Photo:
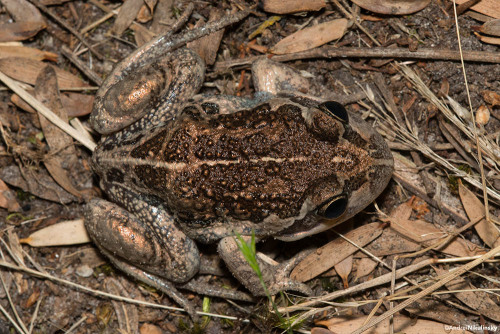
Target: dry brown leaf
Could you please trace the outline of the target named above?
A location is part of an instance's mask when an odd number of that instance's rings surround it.
[[[113,26],[111,30],[113,34],[120,36],[132,23],[138,14],[144,2],[143,0],[126,0],[121,7]]]
[[[379,263],[375,261],[370,258],[366,257],[359,259],[355,264],[356,272],[354,281],[355,281],[362,277],[366,276],[370,274],[374,271],[378,264]]]
[[[489,122],[491,114],[489,110],[485,105],[480,105],[482,106],[479,106],[476,112],[476,123],[482,126],[484,126]],[[500,43],[500,38],[499,41]]]
[[[360,7],[378,14],[393,15],[405,15],[409,14],[414,13],[423,9],[429,5],[430,0],[351,0]]]
[[[0,59],[0,70],[7,75],[16,80],[34,85],[40,72],[46,65],[45,63],[27,58],[13,57]],[[77,87],[88,87],[89,85],[85,83],[80,79],[74,75],[58,68],[55,69],[60,90],[61,89],[65,89]]]
[[[292,270],[291,277],[294,279],[303,282],[313,278],[331,268],[358,250],[358,248],[342,238],[338,238],[319,248],[313,253],[309,255]],[[360,227],[345,234],[345,237],[352,241],[359,246],[362,247],[375,239],[382,234],[381,224],[377,223],[372,223]]]
[[[68,173],[63,167],[64,164],[68,170],[73,170],[78,162],[72,137],[70,136],[39,113],[40,123],[46,140],[50,148],[49,154],[44,159],[44,164],[47,169],[56,182],[68,192],[77,197],[81,197],[80,191],[76,189],[70,180]],[[35,90],[35,95],[38,100],[54,112],[63,121],[68,122],[68,117],[62,105],[58,89],[56,73],[52,66],[46,66],[40,73],[36,81]]]
[[[0,178],[10,185],[20,188],[25,192],[29,192],[38,197],[59,203],[66,204],[77,200],[77,198],[64,190],[43,170],[29,169],[28,168],[21,170],[18,166],[12,165],[0,169]]]
[[[488,44],[499,45],[500,45],[500,38],[498,37],[485,36],[474,32],[474,33],[479,39],[481,41]]]
[[[145,323],[141,325],[139,331],[140,334],[162,334],[163,332],[160,328],[152,324],[148,323]]]
[[[335,265],[334,267],[336,271],[336,272],[341,278],[343,282],[343,285],[345,289],[349,287],[349,282],[348,277],[352,270],[353,260],[353,256],[351,255]]]
[[[215,32],[187,44],[187,47],[195,51],[200,55],[207,65],[214,65],[216,58],[218,49],[224,33],[224,29]],[[213,9],[210,11],[209,22],[215,21],[219,19],[223,16],[223,12],[217,9]],[[206,23],[201,19],[196,23],[196,27],[200,27]]]
[[[470,325],[477,325],[470,317],[468,317],[457,308],[446,305],[444,301],[423,298],[416,301],[406,308],[404,309],[417,317],[429,319],[448,324],[460,324],[465,326]]]
[[[41,229],[33,233],[26,238],[20,240],[21,243],[28,244],[33,247],[63,246],[64,245],[73,245],[91,242],[86,230],[83,219],[78,219],[76,220],[60,222]]]
[[[2,0],[2,4],[16,22],[4,24],[0,25],[0,42],[9,41],[17,41],[26,39],[34,36],[42,29],[46,27],[45,21],[42,15],[36,7],[27,0]]]
[[[486,317],[495,321],[500,321],[500,306],[490,298],[488,293],[481,291],[465,280],[461,277],[457,277],[446,285],[446,288],[451,291],[458,290],[468,290],[475,289],[479,291],[454,292],[453,295],[469,307]],[[447,274],[449,271],[435,268],[436,272],[440,275]]]
[[[38,8],[28,1],[26,0],[2,0],[2,4],[6,9],[15,21],[24,21],[43,22],[44,20],[43,16],[38,9]]]
[[[394,317],[394,333],[417,334],[423,333],[442,334],[472,334],[471,332],[452,328],[441,323],[422,319],[414,319],[400,315]],[[335,333],[351,333],[364,324],[368,317],[366,316],[337,316],[328,320],[322,321],[318,321],[317,324],[325,326]],[[370,330],[365,332],[371,334],[384,334],[389,333],[389,319],[386,320],[377,325]]]
[[[471,9],[485,15],[492,17],[496,19],[500,19],[500,1],[496,0],[481,0],[475,5],[471,7]],[[460,5],[470,0],[456,0],[456,4]]]
[[[311,334],[337,334],[327,329],[319,327],[315,327],[311,329]]]
[[[20,22],[16,22],[7,24],[0,24],[0,42],[20,41],[28,39],[36,35],[38,32],[46,27],[46,23],[38,21],[24,21]]]
[[[482,93],[484,100],[493,107],[494,106],[499,106],[500,104],[500,94],[496,93],[498,92],[487,90],[486,90],[482,92]]]
[[[63,107],[66,111],[69,118],[83,116],[87,115],[91,113],[94,100],[94,95],[89,95],[71,92],[66,92],[61,95],[61,100]]]
[[[477,198],[469,189],[462,184],[459,184],[459,194],[466,212],[468,216],[471,221],[476,221],[485,215],[485,208],[482,201]],[[485,244],[492,248],[496,247],[500,241],[500,233],[497,227],[492,223],[483,218],[474,227],[476,231]]]
[[[52,52],[44,51],[34,48],[22,46],[4,45],[0,45],[0,58],[17,57],[28,58],[39,61],[46,60],[53,61],[53,62],[57,61],[58,55]]]
[[[345,19],[338,19],[325,22],[319,24],[296,32],[286,37],[276,44],[271,50],[272,53],[279,54],[284,54],[298,52],[314,48],[340,38],[344,35],[348,21]]]
[[[485,34],[496,36],[500,37],[500,19],[496,19],[494,20],[488,21],[483,24],[480,28],[480,31]]]
[[[402,237],[397,232],[390,228],[383,229],[383,231],[381,236],[365,247],[367,251],[379,257],[390,255],[394,255],[398,254],[415,252],[421,249],[420,245],[412,241]]]
[[[154,9],[157,3],[157,0],[144,0],[144,4],[139,11],[137,15],[137,21],[141,23],[145,23],[149,21],[153,18],[153,15]]]
[[[281,0],[263,0],[262,3],[264,11],[277,14],[287,14],[299,12],[312,11],[318,11],[326,6],[325,0],[310,0],[306,1],[300,0],[289,0],[285,1]]]
[[[410,220],[408,219],[411,213],[411,208],[409,203],[403,203],[395,209],[391,215],[390,223],[392,228],[400,234],[418,243],[422,244],[422,247],[429,247],[448,235],[446,232],[440,230],[430,223],[420,220]],[[470,242],[460,238],[456,238],[444,246],[442,246],[436,250],[448,254],[461,257],[478,255],[484,253],[484,250],[478,246]]]
[[[15,194],[12,190],[10,190],[6,184],[0,178],[0,207],[4,208],[8,210],[8,212],[20,212],[21,208],[19,204],[16,199]]]

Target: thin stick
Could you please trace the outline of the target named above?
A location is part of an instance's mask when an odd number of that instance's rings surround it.
[[[460,52],[456,50],[423,48],[415,51],[411,51],[405,48],[398,48],[394,49],[381,47],[369,48],[339,47],[328,45],[323,47],[301,52],[283,55],[276,55],[271,58],[275,61],[282,62],[302,59],[321,58],[374,58],[415,59],[440,60],[461,61]],[[463,51],[463,61],[493,63],[500,63],[500,53],[496,52],[468,51]],[[246,66],[251,64],[256,60],[266,56],[255,56],[245,58],[219,62],[215,63],[215,70],[221,70],[238,66]]]

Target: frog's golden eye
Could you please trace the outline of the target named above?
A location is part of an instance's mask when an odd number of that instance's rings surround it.
[[[328,101],[319,105],[319,107],[322,111],[338,120],[343,123],[347,124],[349,121],[348,113],[346,109],[345,109],[343,105],[335,101]]]
[[[343,215],[347,208],[348,202],[347,195],[342,194],[331,199],[318,210],[318,214],[323,217],[329,219],[334,219],[339,217]]]

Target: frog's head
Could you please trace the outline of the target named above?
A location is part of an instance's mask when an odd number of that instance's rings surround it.
[[[324,136],[334,128],[337,136],[337,142],[328,158],[333,164],[329,166],[334,173],[325,178],[323,183],[313,186],[309,191],[308,199],[316,209],[311,211],[302,218],[297,219],[293,224],[279,233],[276,237],[282,240],[295,240],[324,231],[345,221],[361,211],[374,200],[384,190],[392,175],[393,167],[393,157],[386,143],[373,127],[356,114],[348,113],[342,105],[336,102],[330,101],[318,105],[317,109],[313,108],[309,109],[315,121],[309,123],[311,129],[324,128],[329,116],[334,121],[335,127],[329,127]]]
[[[168,133],[168,141],[155,153],[150,149],[143,149],[153,161],[163,160],[165,168],[154,170],[158,175],[153,177],[147,172],[147,188],[166,200],[178,218],[185,221],[191,221],[195,229],[211,221],[217,221],[244,233],[253,228],[258,235],[279,235],[284,239],[292,239],[318,232],[344,221],[364,208],[377,197],[385,187],[392,173],[392,157],[388,148],[381,136],[359,117],[347,113],[343,106],[335,102],[315,103],[295,102],[288,99],[274,98],[254,108],[226,114],[208,114],[200,109],[202,104],[186,107],[184,112],[177,118]]]

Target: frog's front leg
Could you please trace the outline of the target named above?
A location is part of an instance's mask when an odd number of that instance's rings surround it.
[[[185,308],[193,316],[195,311],[192,306],[175,288],[170,282],[177,283],[184,283],[193,277],[198,271],[200,258],[196,244],[177,228],[172,217],[163,207],[153,199],[137,193],[120,185],[104,183],[104,188],[111,198],[122,206],[100,199],[94,199],[87,205],[85,215],[85,224],[90,236],[102,251],[118,267],[130,275],[164,292]]]
[[[257,275],[247,262],[238,246],[235,236],[229,236],[220,240],[218,247],[219,254],[235,277],[255,296],[262,296],[266,294],[264,289]],[[308,254],[304,252],[281,264],[274,264],[264,261],[257,255],[256,257],[266,286],[268,291],[271,295],[275,295],[280,291],[289,290],[296,291],[308,295],[312,294],[311,289],[303,283],[294,280],[289,277],[291,270]],[[252,239],[247,236],[242,237],[247,243]]]

